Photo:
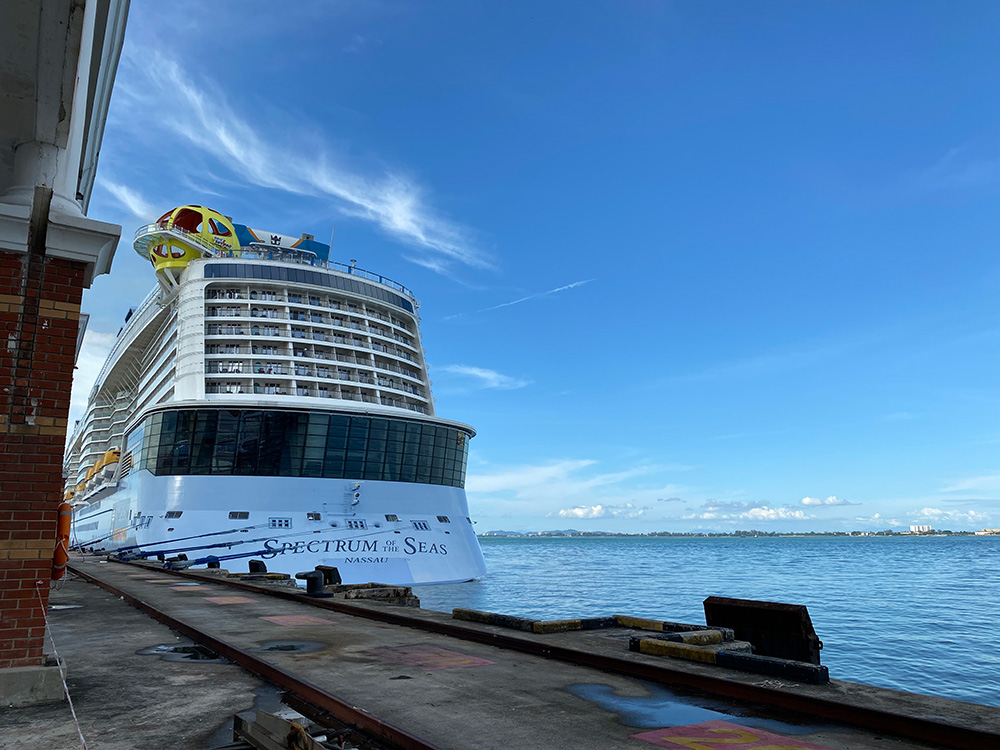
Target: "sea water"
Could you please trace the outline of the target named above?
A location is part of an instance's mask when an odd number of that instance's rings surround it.
[[[473,583],[418,588],[423,608],[446,611],[463,607],[541,619],[553,619],[624,614],[691,623],[704,623],[703,599],[711,595],[807,605],[816,632],[825,645],[820,656],[834,678],[1000,707],[1000,537],[769,537],[747,538],[593,537],[481,538],[488,574]]]

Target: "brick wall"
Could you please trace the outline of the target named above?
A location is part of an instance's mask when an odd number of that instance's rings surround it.
[[[35,591],[39,580],[43,603],[47,603],[58,510],[63,488],[62,463],[85,270],[83,264],[42,255],[0,252],[0,668],[41,664],[43,658],[44,630],[42,606]]]

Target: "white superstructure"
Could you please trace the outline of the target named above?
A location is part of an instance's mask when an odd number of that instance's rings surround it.
[[[345,582],[425,583],[470,580],[485,571],[463,490],[470,426],[436,417],[420,340],[417,301],[404,286],[358,268],[327,261],[329,248],[306,235],[297,239],[251,229],[201,206],[184,206],[136,232],[135,247],[155,268],[160,284],[128,318],[93,388],[88,409],[66,447],[67,498],[74,506],[73,542],[82,546],[187,557],[189,562],[216,556],[230,570],[246,569],[249,558],[265,559],[268,569],[292,574],[321,564],[338,567]]]

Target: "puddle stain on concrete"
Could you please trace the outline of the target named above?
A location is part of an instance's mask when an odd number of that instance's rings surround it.
[[[418,667],[429,671],[434,670],[461,668],[495,664],[490,661],[447,650],[433,645],[415,644],[395,647],[387,647],[365,650],[366,653],[409,666]]]
[[[297,626],[320,625],[330,626],[335,624],[331,621],[307,615],[283,615],[281,616],[265,616],[258,618],[283,626]]]
[[[762,728],[775,732],[797,735],[828,731],[835,728],[825,725],[799,725],[751,714],[752,708],[745,713],[722,701],[705,696],[684,696],[654,683],[641,682],[651,695],[644,697],[616,695],[612,687],[605,684],[584,683],[571,685],[564,688],[569,693],[618,715],[619,721],[627,726],[642,728],[676,727],[713,721],[728,720],[746,726]]]
[[[743,726],[720,720],[716,720],[697,724],[656,730],[632,735],[633,739],[641,740],[660,747],[687,750],[694,748],[716,748],[725,745],[736,744],[747,750],[776,750],[780,747],[784,750],[832,750],[827,747],[795,740],[758,729],[749,729]]]
[[[222,597],[203,597],[204,600],[218,605],[226,605],[252,603],[258,602],[258,600],[240,596],[224,596]]]
[[[321,642],[301,641],[270,641],[252,650],[256,652],[279,653],[309,653],[318,651],[327,647],[327,644]]]
[[[192,662],[227,663],[226,659],[215,652],[202,645],[192,642],[182,642],[174,644],[162,644],[137,650],[135,653],[139,655],[159,655],[163,661],[178,662]]]

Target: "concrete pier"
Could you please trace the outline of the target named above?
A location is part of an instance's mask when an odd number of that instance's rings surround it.
[[[854,750],[940,747],[927,743],[783,709],[752,704],[683,687],[678,681],[667,684],[489,644],[506,642],[511,633],[556,653],[569,648],[602,665],[601,659],[620,659],[648,670],[651,676],[666,662],[677,675],[714,675],[735,686],[761,686],[803,696],[814,695],[862,708],[878,708],[915,723],[928,717],[954,729],[958,747],[970,740],[964,730],[975,730],[986,746],[1000,746],[1000,709],[834,681],[826,685],[805,685],[733,671],[717,666],[628,651],[635,629],[619,627],[529,633],[483,623],[453,620],[450,614],[355,600],[349,605],[379,614],[391,610],[398,621],[394,624],[330,609],[336,599],[309,599],[296,590],[283,589],[279,597],[264,585],[237,590],[209,575],[179,575],[90,558],[73,566],[125,597],[205,633],[422,740],[439,748],[599,748],[692,747],[690,737],[701,737],[705,747],[737,739],[747,748],[768,746]],[[69,666],[70,684],[90,747],[209,747],[208,739],[234,712],[251,706],[263,683],[232,664],[162,662],[157,655],[136,655],[137,650],[176,641],[176,635],[100,589],[77,579],[53,594],[53,604],[81,605],[79,609],[51,610],[52,627]],[[0,748],[19,747],[49,731],[60,732],[58,746],[71,747],[66,704],[0,711]],[[431,632],[430,627],[468,629],[464,636]],[[189,733],[172,743],[161,740],[180,726]],[[307,651],[273,650],[277,644],[307,644]],[[120,744],[124,726],[130,744]]]

